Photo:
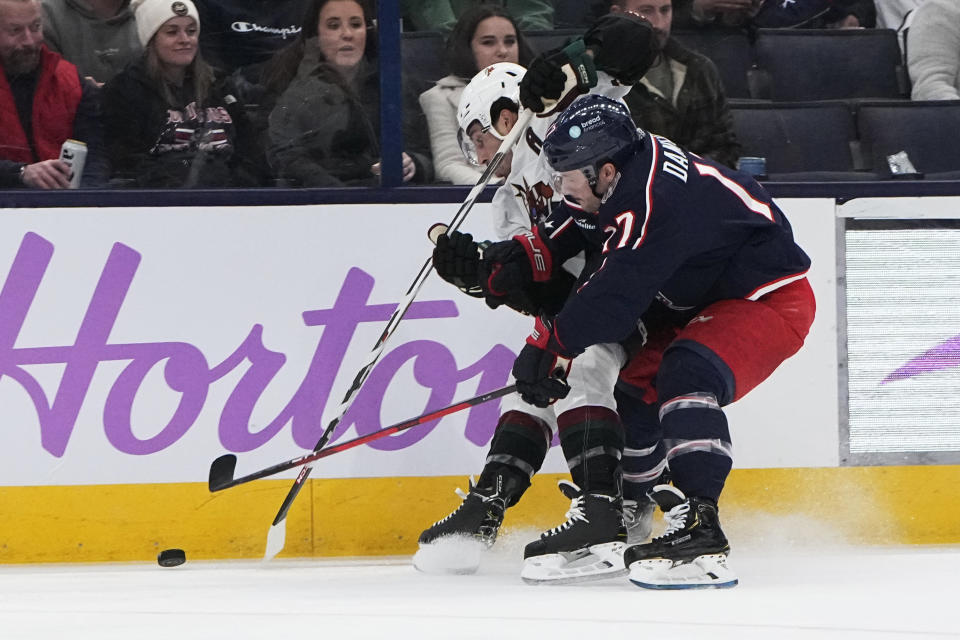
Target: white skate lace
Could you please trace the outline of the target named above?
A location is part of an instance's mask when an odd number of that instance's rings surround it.
[[[571,504],[570,509],[566,512],[565,516],[567,520],[558,526],[543,533],[540,537],[546,537],[555,535],[573,526],[576,521],[590,522],[585,515],[583,508],[585,496],[581,495],[571,500]]]
[[[462,490],[461,488],[457,487],[454,492],[462,499],[461,504],[452,512],[443,518],[435,522],[432,526],[436,526],[452,518],[462,508],[469,493]],[[469,490],[473,489],[475,485],[474,477],[471,475],[469,478],[469,482],[468,486]]]
[[[686,524],[687,514],[691,508],[687,501],[678,505],[663,515],[668,527],[663,534],[654,538],[656,540],[665,538],[683,529]]]

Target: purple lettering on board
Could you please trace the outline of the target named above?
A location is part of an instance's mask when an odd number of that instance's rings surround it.
[[[324,327],[305,376],[289,402],[272,421],[255,431],[251,429],[251,415],[265,390],[286,362],[286,356],[264,346],[264,327],[256,323],[236,350],[212,368],[200,348],[185,342],[107,344],[140,263],[141,254],[118,242],[112,247],[72,345],[59,346],[14,347],[54,253],[53,244],[35,233],[25,234],[0,293],[0,376],[10,377],[26,391],[37,411],[42,447],[57,458],[64,455],[99,363],[111,361],[128,361],[110,389],[103,407],[103,425],[106,437],[117,450],[132,455],[149,455],[173,445],[193,427],[208,399],[210,386],[245,364],[246,368],[225,402],[220,417],[218,435],[226,450],[241,452],[257,449],[290,423],[294,441],[305,450],[312,447],[326,426],[320,421],[349,345],[360,323],[387,321],[397,304],[367,304],[375,280],[357,267],[349,270],[332,308],[303,312],[304,325]],[[475,364],[459,369],[449,348],[437,342],[421,340],[401,344],[380,360],[334,435],[338,438],[354,424],[362,435],[381,428],[381,400],[401,366],[412,360],[415,381],[430,391],[424,413],[453,402],[457,384],[479,376],[476,394],[505,385],[514,356],[508,348],[497,344]],[[133,405],[147,374],[162,362],[165,385],[180,396],[172,417],[153,436],[136,436],[132,422]],[[470,408],[465,433],[468,440],[479,445],[489,442],[495,426],[499,402]],[[459,316],[453,300],[412,302],[403,320],[450,318]],[[37,380],[24,369],[25,365],[64,364],[64,372],[51,403]],[[394,451],[425,438],[435,423],[376,443],[377,448]]]

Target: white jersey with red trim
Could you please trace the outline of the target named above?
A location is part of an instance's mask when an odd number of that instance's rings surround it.
[[[560,114],[558,113],[548,117],[535,116],[513,150],[511,169],[509,176],[496,192],[492,200],[494,232],[498,240],[505,240],[530,229],[548,216],[559,197],[555,197],[548,168],[540,159],[542,144],[547,131]],[[598,84],[590,92],[622,101],[631,87],[621,85],[604,72],[598,71]]]
[[[547,218],[556,206],[550,171],[540,158],[541,144],[548,130],[560,113],[545,118],[535,117],[514,149],[510,174],[505,182],[497,191],[492,199],[494,228],[498,240],[506,240],[530,230],[537,223]],[[626,364],[626,356],[622,346],[615,344],[593,346],[578,358],[567,379],[571,389],[567,397],[546,408],[539,408],[525,402],[515,393],[502,399],[501,412],[518,411],[540,418],[556,433],[556,416],[576,408],[587,406],[600,406],[615,411],[616,407],[613,391],[620,369]],[[593,91],[621,101],[630,88],[620,85],[604,72],[598,72],[598,84]],[[577,259],[571,259],[565,266],[572,272],[579,273],[582,263]]]

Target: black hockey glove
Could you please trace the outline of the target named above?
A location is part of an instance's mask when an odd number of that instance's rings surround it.
[[[550,280],[552,272],[552,257],[549,248],[544,244],[536,231],[528,231],[507,241],[495,243],[484,249],[479,268],[479,285],[485,296],[488,305],[492,308],[505,304],[528,313],[539,307],[530,296],[529,287],[534,283],[542,283]]]
[[[566,46],[535,58],[529,66],[520,83],[520,100],[522,105],[543,116],[548,116],[563,110],[577,97],[585,93],[597,84],[596,70],[591,54],[587,53],[583,40],[578,39]]]
[[[454,231],[448,234],[442,234],[437,237],[436,244],[433,253],[433,265],[439,276],[469,295],[480,298],[484,295],[479,285],[480,245],[474,241],[471,234]]]
[[[518,391],[525,402],[544,409],[557,400],[565,398],[571,389],[565,381],[571,366],[571,358],[563,355],[563,350],[553,333],[553,328],[548,319],[537,318],[534,329],[514,363],[512,372],[517,384]]]
[[[622,84],[633,85],[643,77],[656,60],[660,52],[660,48],[652,24],[637,14],[629,13],[610,13],[600,18],[591,26],[583,37],[585,45],[594,52],[593,62],[597,69],[606,72]]]

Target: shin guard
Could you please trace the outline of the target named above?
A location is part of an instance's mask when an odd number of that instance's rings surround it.
[[[552,439],[552,431],[541,419],[519,411],[506,411],[500,418],[485,462],[485,466],[476,485],[483,487],[488,479],[506,467],[512,472],[524,475],[528,482],[541,467]],[[522,496],[522,491],[519,495],[511,496],[512,500],[507,506],[511,506]]]
[[[557,421],[561,446],[567,461],[573,481],[584,493],[612,495],[621,495],[621,471],[620,462],[624,445],[623,427],[616,412],[608,408],[596,406],[584,406],[567,411],[558,416]]]
[[[658,396],[661,402],[659,412],[667,460],[674,485],[687,495],[718,500],[732,465],[732,446],[727,421],[718,398],[724,397],[727,390],[726,381],[721,373],[708,361],[693,351],[685,348],[674,348],[667,351],[657,378]]]

